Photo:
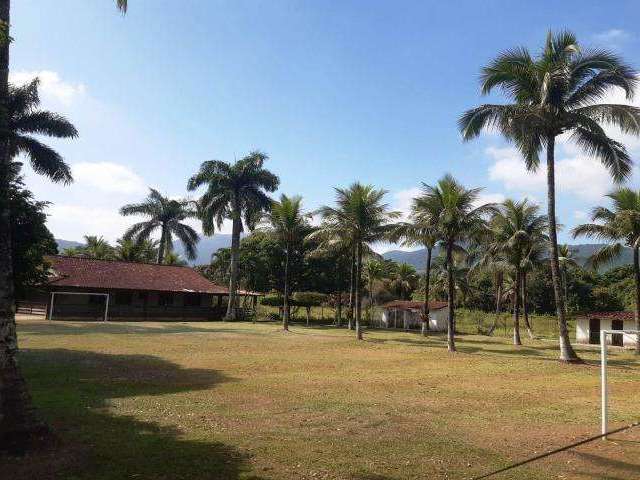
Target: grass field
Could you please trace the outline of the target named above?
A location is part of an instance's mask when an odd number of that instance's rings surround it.
[[[413,333],[367,330],[364,342],[355,342],[352,332],[330,328],[293,326],[291,333],[284,333],[273,323],[71,323],[19,320],[21,362],[35,401],[60,438],[57,448],[22,458],[0,458],[0,468],[11,480],[55,478],[74,479],[340,479],[369,480],[402,479],[463,479],[597,432],[599,419],[597,350],[580,351],[588,361],[585,365],[559,365],[554,342],[530,341],[516,352],[506,339],[467,335],[459,338],[459,354],[448,354],[442,337],[423,338]],[[627,479],[640,477],[640,428],[606,442],[600,441],[494,478],[501,479]],[[611,375],[612,426],[636,420],[640,413],[640,363],[629,352],[613,352]]]

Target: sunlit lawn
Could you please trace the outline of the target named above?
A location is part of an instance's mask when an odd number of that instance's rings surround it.
[[[274,323],[72,323],[20,320],[21,361],[36,402],[60,438],[58,448],[20,459],[0,459],[0,466],[11,479],[67,478],[72,479],[370,479],[464,479],[597,432],[599,421],[599,375],[596,349],[580,351],[589,362],[584,365],[560,365],[553,342],[530,341],[516,352],[506,339],[471,336],[459,337],[459,354],[447,354],[442,337],[423,338],[414,333],[367,330],[364,342],[357,342],[347,329],[295,326],[286,334]],[[494,478],[529,479],[624,479],[640,477],[640,428],[607,442],[600,441]],[[634,421],[640,414],[640,363],[629,353],[614,353],[611,374],[612,426]]]

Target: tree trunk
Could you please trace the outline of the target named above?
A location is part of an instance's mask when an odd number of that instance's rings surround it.
[[[348,314],[348,329],[351,330],[353,329],[354,303],[355,301],[355,265],[356,264],[355,257],[355,245],[352,250],[351,258],[350,279],[350,290]]]
[[[239,249],[241,226],[241,214],[237,199],[234,199],[233,211],[232,213],[233,217],[232,232],[231,255],[230,276],[229,299],[226,317],[229,320],[237,320],[237,293],[238,275]],[[288,314],[285,308],[285,316]]]
[[[531,340],[535,338],[532,327],[529,321],[528,308],[527,282],[527,271],[521,273],[522,279],[521,286],[522,306],[524,323],[528,333]]]
[[[337,303],[336,316],[337,327],[341,327],[342,307],[342,292],[338,291]]]
[[[431,262],[432,250],[429,246],[427,248],[426,266],[425,275],[424,308],[422,322],[422,335],[426,336],[429,329],[429,317],[430,311],[429,307],[430,287],[430,278]]]
[[[362,340],[363,338],[361,327],[361,281],[362,259],[362,244],[359,240],[356,249],[356,269],[355,284],[354,288],[355,292],[355,322],[356,336],[358,340]]]
[[[487,332],[487,336],[492,336],[497,327],[498,327],[499,315],[501,311],[502,295],[503,277],[502,272],[498,271],[495,275],[496,291],[496,314],[492,325]]]
[[[640,265],[639,252],[638,247],[634,246],[633,250],[633,254],[635,289],[635,329],[640,331]],[[640,355],[640,334],[636,334],[636,354]]]
[[[557,230],[555,208],[555,171],[554,158],[555,136],[550,135],[547,140],[547,182],[548,192],[547,193],[549,233],[549,248],[552,279],[559,331],[560,361],[573,362],[580,361],[570,342],[563,295],[561,292],[561,283],[558,252]]]
[[[522,345],[520,334],[520,285],[521,281],[520,268],[516,266],[515,277],[514,304],[513,317],[514,317],[513,338],[513,343],[516,347]]]
[[[158,247],[157,264],[162,264],[164,259],[166,249],[167,237],[167,233],[165,225],[163,224],[161,228],[161,235]]]
[[[455,339],[455,321],[454,312],[455,308],[454,304],[455,300],[455,290],[453,270],[453,263],[452,252],[453,244],[450,240],[447,244],[446,256],[448,285],[447,284],[449,309],[448,310],[448,327],[447,331],[448,351],[451,352],[456,352]]]
[[[290,252],[290,248],[287,243],[285,254],[284,282],[284,296],[283,301],[284,305],[283,320],[283,330],[288,332],[289,328],[289,317],[290,313],[289,306],[289,270]],[[308,323],[308,317],[307,319],[307,325]]]
[[[41,437],[47,434],[49,428],[39,419],[35,410],[25,381],[19,368],[17,357],[18,348],[15,318],[14,284],[12,262],[9,200],[10,166],[11,158],[6,140],[0,142],[0,450],[21,453],[28,449]],[[9,45],[7,40],[0,45],[0,131],[5,131],[8,122],[6,104],[8,96]],[[9,36],[10,16],[10,0],[0,0],[0,18],[7,37]]]
[[[306,309],[306,325],[307,327],[311,324],[310,323],[311,307],[306,306],[308,307],[304,308]]]

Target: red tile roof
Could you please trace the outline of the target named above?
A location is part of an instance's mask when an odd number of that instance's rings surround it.
[[[424,301],[411,301],[397,300],[386,303],[381,307],[385,309],[410,310],[421,310],[424,305]],[[448,302],[433,301],[429,301],[429,307],[430,311],[434,310],[438,310],[444,308],[448,306]]]
[[[634,311],[609,311],[607,312],[587,312],[577,315],[578,318],[588,318],[605,319],[628,320],[634,320]]]
[[[228,289],[215,284],[190,267],[92,259],[81,257],[55,256],[45,256],[46,260],[51,264],[51,274],[48,282],[50,286],[59,287],[72,287],[105,289],[145,290],[171,292],[187,292],[221,294],[228,295]]]

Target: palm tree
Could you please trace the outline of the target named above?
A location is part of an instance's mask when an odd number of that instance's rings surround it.
[[[272,199],[264,192],[274,192],[278,187],[280,178],[262,167],[269,156],[261,152],[255,151],[232,164],[217,160],[203,162],[198,172],[191,177],[188,183],[188,189],[192,191],[206,185],[207,189],[199,201],[200,215],[205,235],[213,235],[216,225],[219,230],[225,219],[232,219],[232,233],[229,300],[226,318],[233,320],[237,320],[238,257],[239,253],[240,236],[244,229],[253,230],[261,215],[272,207]]]
[[[409,300],[412,292],[418,283],[419,278],[416,271],[415,267],[406,263],[400,263],[395,269],[393,273],[392,284],[403,300]]]
[[[388,272],[387,265],[382,261],[371,256],[364,264],[364,272],[367,279],[369,294],[369,303],[372,308],[374,301],[374,288],[377,282],[381,282],[386,277]]]
[[[540,151],[546,148],[547,180],[547,196],[549,227],[549,253],[559,329],[560,359],[564,361],[580,361],[570,343],[564,303],[561,287],[555,206],[555,142],[558,135],[565,134],[588,154],[597,157],[609,170],[614,180],[619,183],[629,176],[632,163],[624,146],[607,135],[601,124],[613,125],[628,133],[640,135],[640,110],[634,106],[596,103],[607,93],[616,87],[624,89],[627,99],[632,99],[637,83],[636,72],[614,54],[603,50],[582,50],[571,32],[561,32],[555,35],[549,32],[543,51],[535,58],[523,47],[504,52],[483,69],[481,79],[482,94],[488,94],[498,87],[513,102],[509,104],[486,104],[470,110],[463,114],[459,121],[459,127],[465,140],[477,137],[484,128],[495,128],[516,145],[523,157],[527,170],[537,171]]]
[[[386,191],[377,189],[370,185],[363,185],[357,182],[346,189],[336,188],[336,207],[323,206],[318,210],[325,224],[321,228],[326,232],[333,232],[332,236],[337,237],[345,233],[350,239],[350,243],[355,247],[355,279],[354,283],[355,303],[355,320],[356,336],[360,341],[363,337],[360,326],[361,318],[361,297],[362,261],[364,247],[371,243],[387,238],[393,227],[391,220],[398,217],[400,213],[389,211],[389,206],[383,201]]]
[[[14,157],[20,154],[26,156],[35,172],[46,176],[53,181],[66,184],[72,181],[71,171],[60,155],[36,137],[77,138],[77,129],[61,115],[39,109],[38,79],[19,87],[0,84],[0,124],[5,125],[0,143],[0,226],[0,280],[0,357],[0,449],[24,449],[33,435],[46,429],[45,424],[37,418],[26,384],[17,364],[17,342],[14,312],[14,290],[10,230],[3,227],[10,224],[10,215],[8,199],[11,179],[15,171]],[[4,10],[8,11],[8,5],[0,1],[0,21]],[[0,46],[0,63],[9,48]],[[8,91],[8,96],[1,94]]]
[[[136,242],[130,239],[124,239],[122,238],[117,240],[114,250],[114,254],[115,258],[122,261],[148,263],[156,261],[158,253],[157,252],[159,242],[156,240],[145,240],[141,242]]]
[[[185,266],[189,264],[185,261],[177,252],[176,254],[173,250],[169,250],[166,254],[163,260],[163,264],[167,265],[180,266]]]
[[[0,142],[0,225],[9,225],[10,214],[7,198],[9,194],[11,167],[15,153],[23,153],[29,158],[34,171],[47,176],[54,181],[68,183],[72,181],[70,170],[58,153],[31,136],[32,134],[61,138],[73,138],[77,136],[76,128],[61,116],[38,110],[37,80],[27,87],[16,88],[9,85],[9,48],[11,43],[10,26],[10,0],[0,0],[0,130],[2,136]],[[3,380],[0,384],[0,432],[0,450],[23,450],[28,448],[34,436],[46,430],[46,425],[37,417],[25,382],[16,361],[17,343],[13,305],[14,298],[11,241],[9,229],[0,227],[0,317],[0,376]],[[116,0],[116,6],[124,12],[127,5],[127,0]]]
[[[520,328],[520,308],[522,296],[522,274],[528,260],[528,255],[532,250],[533,246],[545,238],[544,231],[547,227],[546,216],[538,214],[539,207],[530,203],[527,199],[518,202],[507,199],[497,208],[492,217],[489,224],[490,232],[487,250],[495,256],[500,256],[511,268],[514,280],[513,305],[514,330],[513,335],[513,345],[521,345]]]
[[[568,312],[568,267],[580,267],[577,261],[574,257],[574,253],[568,244],[561,244],[558,249],[558,260],[560,268],[560,275],[564,301],[565,313],[566,315]]]
[[[174,234],[182,243],[187,257],[192,260],[196,258],[196,246],[199,239],[195,230],[182,221],[191,218],[196,218],[197,214],[190,200],[176,200],[165,197],[156,190],[151,188],[148,197],[141,203],[124,205],[119,211],[123,216],[138,215],[144,215],[149,219],[136,223],[129,228],[122,237],[126,240],[134,240],[139,243],[149,239],[156,230],[160,230],[160,238],[158,246],[157,264],[163,263],[165,255],[172,250]]]
[[[114,250],[107,240],[106,240],[101,236],[90,236],[84,235],[85,245],[81,248],[82,254],[83,254],[91,258],[100,259],[112,259],[114,255]]]
[[[475,188],[468,189],[456,181],[451,175],[447,174],[433,187],[423,183],[421,196],[416,200],[422,210],[432,212],[439,240],[445,248],[447,271],[447,294],[449,306],[448,321],[448,348],[449,352],[455,352],[455,292],[453,255],[455,250],[464,251],[463,245],[486,231],[486,224],[483,216],[493,211],[493,206],[488,204],[476,206],[481,189]]]
[[[429,314],[430,281],[433,250],[437,244],[438,238],[436,219],[433,212],[426,210],[427,205],[425,205],[420,201],[420,197],[412,200],[412,212],[408,222],[401,222],[393,232],[391,240],[394,242],[400,241],[402,246],[410,247],[421,246],[425,248],[426,252],[426,257],[424,279],[424,302],[421,326],[422,335],[426,335],[428,330]]]
[[[273,201],[271,207],[270,211],[265,214],[265,220],[274,234],[278,239],[284,250],[285,256],[284,275],[283,316],[283,330],[288,331],[290,311],[290,261],[294,248],[310,233],[312,228],[309,223],[310,215],[303,212],[302,207],[302,196],[297,196],[289,197],[283,193],[278,201]]]
[[[640,228],[640,191],[636,191],[629,188],[620,188],[606,195],[612,200],[613,208],[599,207],[594,208],[591,215],[591,219],[593,223],[580,225],[574,228],[573,233],[574,238],[581,236],[585,236],[607,242],[609,244],[602,247],[590,257],[589,264],[596,269],[600,266],[609,263],[621,255],[625,247],[631,248],[633,252],[633,265],[635,288],[635,329],[640,330]],[[640,335],[637,334],[636,353],[640,355]]]

